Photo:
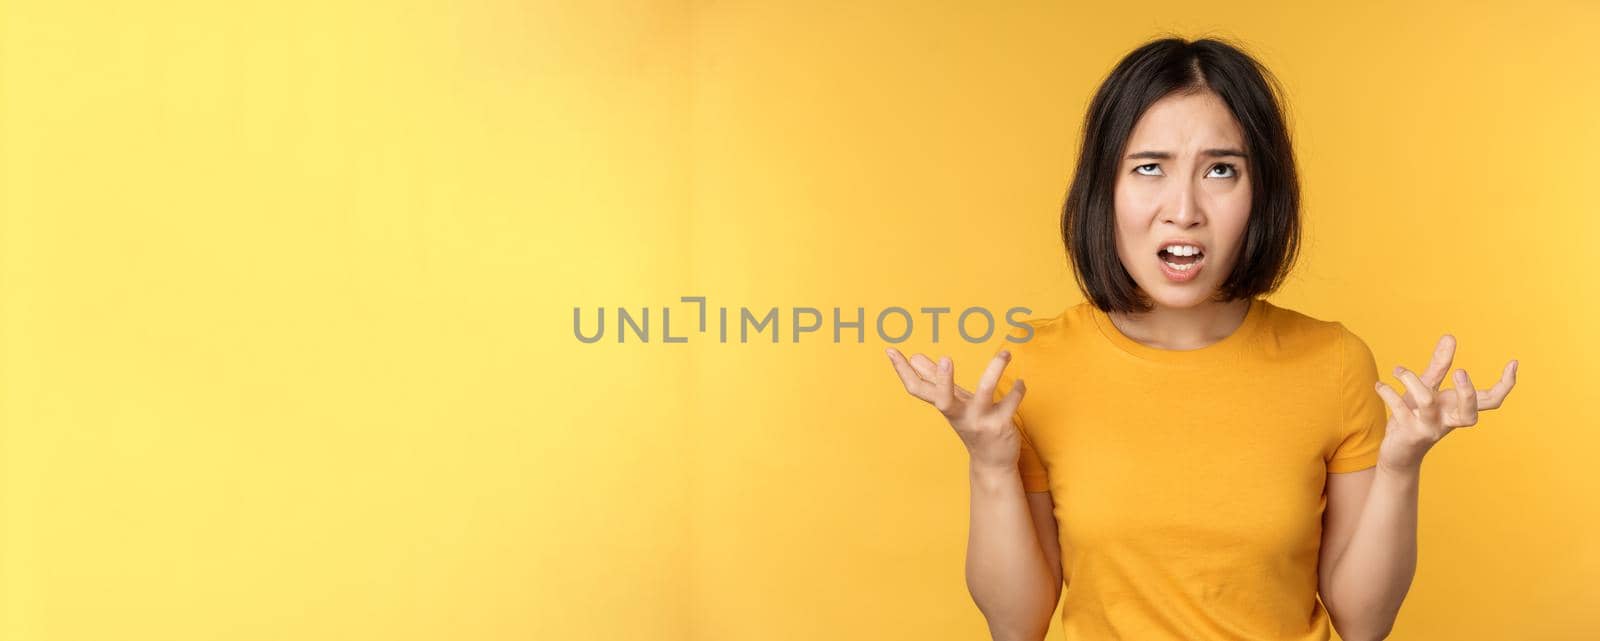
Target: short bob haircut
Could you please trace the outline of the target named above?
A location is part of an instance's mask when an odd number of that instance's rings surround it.
[[[1235,46],[1211,37],[1192,41],[1171,37],[1147,42],[1124,57],[1100,86],[1089,107],[1084,126],[1081,151],[1061,216],[1061,234],[1080,289],[1099,310],[1141,314],[1153,308],[1153,301],[1137,285],[1118,256],[1115,237],[1114,188],[1127,142],[1140,116],[1156,101],[1174,92],[1193,93],[1211,91],[1220,96],[1242,128],[1253,196],[1237,262],[1211,299],[1221,303],[1276,291],[1290,271],[1298,252],[1300,194],[1296,166],[1280,100],[1281,86],[1265,67]]]

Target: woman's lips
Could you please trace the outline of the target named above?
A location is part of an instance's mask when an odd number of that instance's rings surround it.
[[[1181,283],[1193,280],[1203,268],[1205,257],[1202,253],[1196,256],[1197,260],[1184,269],[1177,268],[1166,261],[1162,253],[1158,253],[1157,257],[1161,270],[1169,281]]]

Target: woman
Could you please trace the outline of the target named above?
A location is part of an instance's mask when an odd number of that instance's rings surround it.
[[[1032,319],[1033,338],[1011,353],[998,352],[971,393],[954,385],[952,359],[887,352],[908,392],[940,409],[970,451],[971,513],[967,584],[995,639],[1042,639],[1065,584],[1062,621],[1067,640],[1140,639],[1326,640],[1330,624],[1347,641],[1385,638],[1415,573],[1418,483],[1422,456],[1452,428],[1475,425],[1477,412],[1498,407],[1514,385],[1515,360],[1492,389],[1477,392],[1464,370],[1455,370],[1453,389],[1438,389],[1454,355],[1454,338],[1445,334],[1422,375],[1397,366],[1405,395],[1381,384],[1369,346],[1339,322],[1316,319],[1258,298],[1276,290],[1296,257],[1299,197],[1294,159],[1271,74],[1245,53],[1217,40],[1162,39],[1126,55],[1100,87],[1088,111],[1081,155],[1063,211],[1062,235],[1086,300],[1049,319]],[[1036,398],[1023,407],[1025,387]]]

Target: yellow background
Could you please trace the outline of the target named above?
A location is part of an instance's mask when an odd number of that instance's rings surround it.
[[[1372,345],[1381,365],[1421,368],[1440,333],[1461,339],[1458,361],[1486,387],[1509,358],[1521,359],[1521,382],[1506,407],[1446,439],[1428,458],[1421,497],[1419,570],[1392,639],[1591,639],[1600,636],[1600,538],[1594,281],[1600,9],[1593,3],[1359,3],[1282,12],[1276,3],[976,3],[648,2],[92,3],[12,0],[0,5],[0,330],[1,481],[0,638],[9,640],[202,639],[979,639],[986,628],[962,581],[968,503],[965,452],[947,425],[898,386],[878,340],[833,345],[828,328],[799,343],[578,343],[571,331],[573,306],[674,307],[674,334],[693,316],[679,295],[737,308],[1023,305],[1046,317],[1079,300],[1054,228],[1089,95],[1120,56],[1156,34],[1223,35],[1243,40],[1286,84],[1305,188],[1306,253],[1277,303],[1349,326]],[[965,385],[1000,341],[971,346],[948,335],[936,346],[922,333],[902,349],[953,354]]]

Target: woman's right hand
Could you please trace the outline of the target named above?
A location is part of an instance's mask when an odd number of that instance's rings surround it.
[[[953,361],[947,356],[940,358],[937,364],[919,352],[908,360],[895,348],[888,348],[887,353],[907,392],[931,405],[945,417],[965,444],[974,465],[992,469],[1017,469],[1022,437],[1011,419],[1025,393],[1025,383],[1019,379],[998,403],[993,401],[996,386],[1010,359],[1010,351],[1002,350],[995,355],[984,372],[975,391],[970,392],[953,383]]]

